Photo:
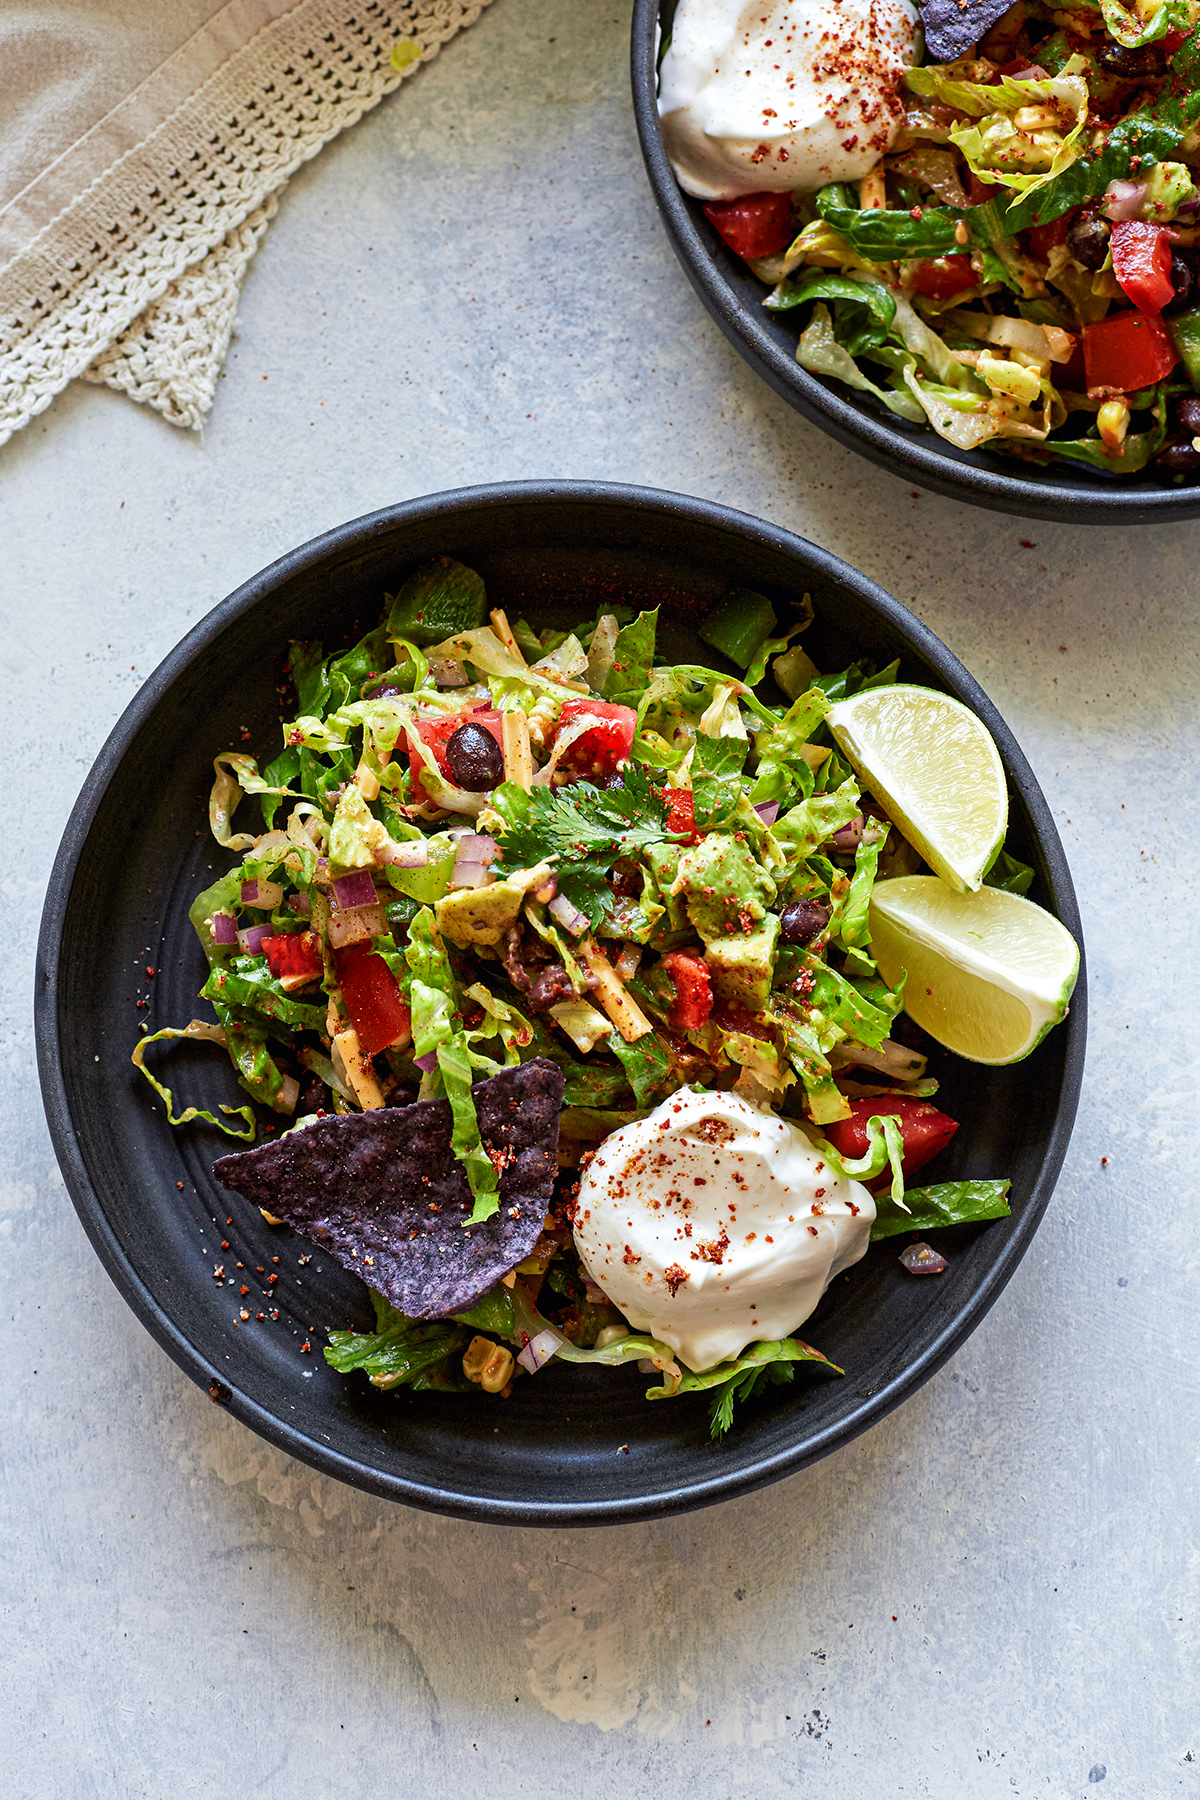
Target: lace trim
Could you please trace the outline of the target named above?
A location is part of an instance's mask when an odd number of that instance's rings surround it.
[[[347,0],[301,0],[290,12],[266,25],[140,144],[122,156],[0,272],[0,444],[42,411],[65,385],[97,362],[95,377],[155,403],[149,373],[158,344],[171,340],[191,374],[160,407],[168,417],[201,405],[205,379],[189,304],[221,294],[231,330],[237,290],[229,279],[241,257],[243,272],[268,220],[250,221],[297,168],[393,90],[420,61],[399,72],[390,60],[397,41],[414,40],[426,62],[457,32],[474,22],[489,0],[368,0],[353,9]],[[169,288],[212,254],[218,259],[167,299]],[[120,338],[124,347],[110,359],[102,354]],[[238,236],[245,224],[253,242]]]
[[[199,431],[213,403],[217,383],[233,331],[242,279],[277,207],[277,196],[272,195],[197,265],[188,270],[84,371],[86,381],[107,385],[155,409],[174,425]]]

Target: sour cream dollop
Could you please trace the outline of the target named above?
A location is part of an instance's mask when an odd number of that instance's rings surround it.
[[[583,1174],[574,1231],[576,1246],[586,1270],[637,1330],[649,1332],[672,1349],[698,1373],[738,1353],[751,1341],[780,1339],[792,1333],[811,1314],[831,1280],[865,1253],[875,1212],[873,1197],[860,1183],[835,1175],[795,1125],[730,1093],[680,1090],[648,1116],[609,1135]]]
[[[917,12],[908,0],[680,0],[659,78],[659,107],[666,150],[684,191],[703,200],[728,199],[763,190],[814,190],[832,181],[852,181],[868,173],[892,144],[904,109],[897,90],[904,72],[914,64]]]

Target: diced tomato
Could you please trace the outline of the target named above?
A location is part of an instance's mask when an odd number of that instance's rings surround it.
[[[907,285],[930,298],[949,299],[976,286],[977,279],[968,254],[953,254],[942,257],[918,261],[910,265],[907,271]]]
[[[1027,234],[1030,248],[1034,256],[1042,260],[1048,260],[1052,249],[1065,243],[1072,214],[1068,212],[1045,224],[1032,227]]]
[[[668,1014],[668,1022],[679,1033],[697,1029],[706,1022],[712,1010],[712,993],[708,968],[701,957],[687,952],[668,952],[662,959],[662,966],[674,983],[675,993]]]
[[[1173,58],[1183,44],[1192,35],[1190,31],[1186,32],[1174,28],[1164,33],[1160,41],[1160,46],[1169,58]]]
[[[718,1002],[712,1006],[711,1018],[725,1032],[736,1032],[763,1040],[770,1040],[773,1034],[770,1026],[764,1018],[734,1005]]]
[[[386,962],[365,943],[358,943],[335,952],[335,967],[347,1011],[363,1052],[372,1057],[391,1045],[408,1040],[411,1028],[411,1016],[396,979]]]
[[[663,796],[666,813],[667,828],[669,832],[690,834],[694,841],[699,838],[695,828],[694,797],[691,789],[669,789],[664,789]]]
[[[1156,315],[1173,299],[1174,289],[1171,281],[1172,237],[1166,228],[1138,220],[1125,220],[1114,224],[1111,233],[1111,250],[1114,274],[1131,303],[1144,313]]]
[[[1179,353],[1172,338],[1160,318],[1134,310],[1114,314],[1096,323],[1083,327],[1082,336],[1088,395],[1094,397],[1127,393],[1150,386],[1167,375],[1179,360]]]
[[[633,708],[595,700],[572,699],[564,704],[549,745],[552,751],[557,735],[576,722],[586,718],[594,721],[592,728],[582,732],[565,751],[557,766],[559,770],[576,778],[594,781],[615,771],[627,760],[632,745],[637,715]]]
[[[958,1123],[925,1101],[908,1096],[900,1096],[893,1100],[881,1098],[851,1101],[851,1118],[833,1122],[823,1127],[826,1138],[845,1158],[854,1159],[866,1154],[869,1143],[866,1123],[874,1116],[896,1118],[900,1124],[904,1144],[903,1171],[907,1178],[931,1160],[949,1141],[958,1129]]]
[[[763,257],[786,248],[795,234],[790,192],[762,192],[727,201],[716,201],[705,204],[703,211],[724,241],[739,255],[749,258]]]
[[[319,977],[323,971],[321,951],[315,934],[311,929],[299,932],[278,934],[261,940],[261,947],[271,973],[278,980],[289,980],[299,983],[301,978],[310,979]]]
[[[986,203],[996,197],[997,186],[1001,185],[999,176],[995,183],[984,180],[973,170],[967,172],[967,192],[971,207]]]
[[[410,730],[410,740],[414,731],[432,752],[439,771],[447,781],[452,780],[447,764],[445,746],[451,736],[463,724],[468,722],[481,725],[503,746],[501,716],[497,708],[479,707],[472,710],[437,719],[417,720]],[[413,801],[416,805],[429,798],[421,779],[421,762],[410,746],[409,757]]]

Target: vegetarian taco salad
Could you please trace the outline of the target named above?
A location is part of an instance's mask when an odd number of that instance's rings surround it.
[[[190,916],[210,967],[202,992],[213,1017],[144,1035],[133,1054],[177,1126],[199,1119],[253,1145],[216,1162],[217,1179],[276,1224],[288,1224],[366,1282],[377,1312],[375,1332],[332,1332],[327,1361],[377,1386],[504,1395],[552,1362],[640,1366],[652,1400],[707,1390],[715,1435],[729,1427],[735,1403],[826,1359],[797,1334],[831,1280],[881,1237],[902,1236],[906,1269],[934,1275],[947,1266],[926,1233],[1008,1213],[1006,1176],[910,1185],[958,1128],[936,1105],[930,1050],[997,1065],[1025,1057],[1067,1010],[1079,954],[1065,928],[1024,896],[1033,872],[1004,852],[1008,792],[989,733],[961,702],[862,663],[822,673],[802,649],[808,601],[781,626],[770,600],[749,590],[728,594],[699,630],[712,663],[665,663],[656,650],[657,613],[612,609],[569,630],[535,630],[490,607],[478,574],[438,557],[404,581],[376,630],[341,654],[298,641],[289,654],[297,705],[272,762],[229,751],[216,756],[209,823],[234,864],[193,901]],[[182,1036],[223,1044],[249,1103],[181,1113],[145,1058],[152,1045]],[[244,796],[262,808],[262,830],[234,830]]]
[[[926,0],[919,12],[906,0],[681,0],[666,31],[658,97],[664,142],[682,188],[698,199],[719,235],[769,285],[764,307],[796,317],[800,366],[871,396],[874,404],[966,451],[986,446],[1035,463],[1070,462],[1114,478],[1147,468],[1167,487],[1200,482],[1200,47],[1195,0],[1015,0]]]

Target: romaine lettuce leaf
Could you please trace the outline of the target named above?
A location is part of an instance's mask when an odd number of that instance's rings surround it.
[[[800,338],[795,358],[808,372],[836,378],[855,389],[871,393],[891,411],[913,423],[922,422],[924,415],[921,407],[909,395],[898,389],[884,390],[864,375],[848,351],[838,343],[827,307],[819,303],[814,309],[813,316]]]
[[[152,1044],[166,1040],[185,1039],[216,1042],[227,1048],[227,1037],[222,1027],[200,1020],[192,1020],[186,1028],[164,1028],[139,1038],[131,1057],[132,1062],[164,1101],[168,1123],[177,1127],[197,1120],[214,1125],[225,1134],[253,1143],[256,1135],[256,1119],[252,1108],[221,1105],[219,1109],[228,1118],[242,1118],[245,1128],[240,1130],[204,1109],[189,1107],[176,1115],[172,1091],[158,1080],[144,1064],[145,1050]]]
[[[910,1189],[904,1195],[904,1210],[883,1199],[877,1200],[877,1215],[870,1232],[871,1242],[902,1233],[922,1232],[949,1225],[981,1222],[1009,1215],[1011,1209],[1006,1198],[1012,1183],[1007,1180],[966,1180]]]
[[[642,613],[618,632],[614,646],[612,663],[604,683],[603,694],[607,701],[636,707],[650,680],[655,648],[658,612],[656,608]]]
[[[471,1223],[481,1222],[499,1210],[498,1175],[482,1143],[472,1092],[471,1058],[465,1032],[457,1020],[456,983],[431,910],[424,906],[410,925],[406,957],[411,973],[409,1000],[411,1009],[414,1059],[436,1053],[439,1075],[452,1112],[452,1149],[462,1165],[475,1200]]]
[[[647,1033],[632,1043],[627,1043],[615,1029],[609,1039],[609,1047],[624,1069],[627,1081],[633,1091],[639,1108],[646,1107],[679,1083],[672,1076],[672,1059],[666,1046],[654,1032]]]

